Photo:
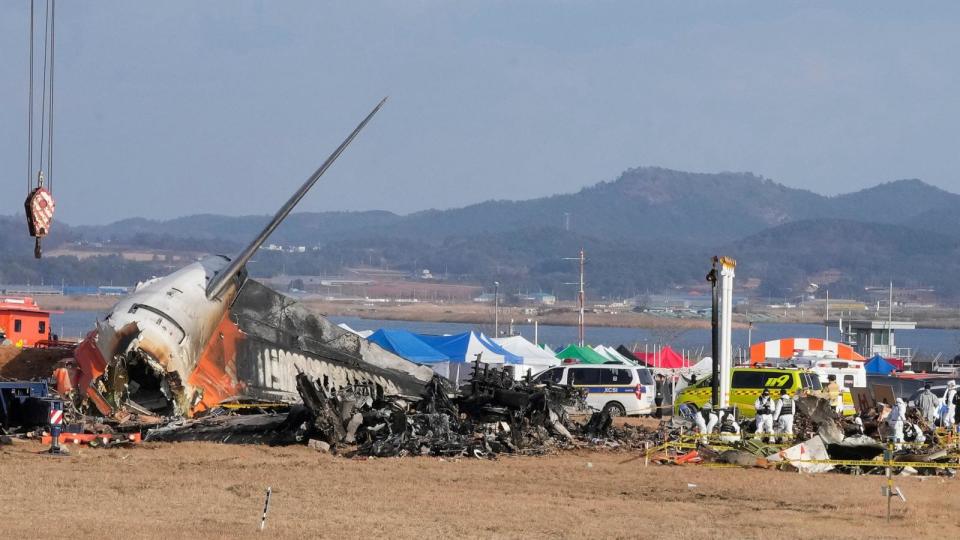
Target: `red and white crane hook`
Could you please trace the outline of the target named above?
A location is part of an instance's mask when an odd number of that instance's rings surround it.
[[[34,257],[40,258],[42,254],[41,241],[49,232],[55,208],[55,202],[52,194],[54,93],[55,0],[46,0],[44,23],[42,90],[40,98],[40,141],[39,166],[35,168],[33,156],[34,134],[34,88],[35,0],[30,1],[29,51],[28,136],[27,158],[28,162],[27,187],[27,197],[24,204],[29,232],[35,239]],[[44,160],[46,156],[46,182],[44,175]],[[36,170],[36,186],[34,182],[34,170]]]

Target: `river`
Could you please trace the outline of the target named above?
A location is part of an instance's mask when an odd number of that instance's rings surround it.
[[[673,330],[597,327],[587,327],[585,331],[586,341],[591,344],[604,344],[614,346],[622,344],[641,350],[646,346],[652,348],[659,344],[671,344],[676,350],[685,349],[695,354],[702,349],[709,352],[710,344],[710,329]],[[949,359],[960,352],[960,330],[918,329],[910,331],[898,331],[896,337],[898,346],[913,348],[914,354],[926,357],[941,354]],[[345,323],[355,330],[375,330],[381,328],[404,328],[418,333],[445,334],[476,330],[492,333],[492,325],[365,319],[354,317],[329,317],[335,323]],[[93,328],[98,317],[102,318],[103,314],[96,311],[69,311],[51,314],[51,329],[63,337],[81,336]],[[823,326],[808,324],[760,324],[754,324],[752,339],[754,343],[784,337],[809,337],[822,338],[825,334]],[[538,340],[556,348],[577,341],[577,327],[539,325]],[[746,348],[748,331],[744,329],[733,330],[733,344],[735,355],[740,348]],[[534,336],[533,325],[514,325],[514,331],[532,340]],[[831,329],[831,337],[837,339],[837,329]],[[501,325],[501,331],[507,331],[507,325]]]

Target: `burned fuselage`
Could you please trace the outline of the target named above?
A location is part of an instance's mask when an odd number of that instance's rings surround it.
[[[82,397],[107,416],[122,409],[161,416],[190,416],[224,402],[248,399],[267,401],[298,401],[296,375],[301,371],[334,387],[366,383],[381,388],[385,395],[419,396],[433,371],[405,360],[307,310],[303,305],[251,279],[243,279],[241,287],[233,283],[219,296],[209,300],[204,293],[208,281],[227,263],[223,257],[208,257],[166,277],[141,284],[132,295],[122,300],[77,349],[78,387],[84,390]]]
[[[109,414],[118,408],[127,407],[160,415],[187,414],[202,402],[204,389],[190,383],[190,375],[196,370],[203,352],[222,320],[237,290],[235,283],[227,293],[213,299],[206,298],[205,290],[208,281],[230,261],[224,257],[207,257],[167,276],[139,284],[134,293],[117,303],[107,317],[77,348],[76,359],[79,370],[78,386],[102,414]]]

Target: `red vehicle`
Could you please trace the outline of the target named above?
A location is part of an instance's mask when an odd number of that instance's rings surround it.
[[[41,309],[31,297],[0,297],[0,330],[12,344],[22,347],[29,347],[48,339],[50,328],[50,312]]]

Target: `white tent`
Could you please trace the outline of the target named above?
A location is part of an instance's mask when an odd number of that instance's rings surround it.
[[[371,330],[367,330],[359,331],[352,328],[345,323],[339,323],[337,326],[359,336],[363,338],[367,338],[374,332]]]
[[[522,362],[514,367],[514,377],[519,380],[529,372],[534,375],[550,367],[559,365],[560,361],[550,350],[546,350],[538,346],[521,336],[513,336],[504,338],[497,338],[493,340],[504,349],[522,358]]]
[[[522,363],[522,358],[506,350],[484,334],[472,331],[459,334],[439,336],[435,335],[415,334],[418,339],[448,357],[449,361],[430,364],[434,371],[440,375],[448,378],[458,386],[470,377],[475,359],[479,353],[482,364],[498,364],[517,365]]]
[[[615,349],[611,347],[603,345],[596,345],[593,349],[598,353],[612,361],[627,365],[636,365],[636,362],[630,360],[621,354]]]
[[[522,363],[514,367],[514,377],[518,380],[526,375],[529,369],[531,375],[535,375],[540,372],[552,366],[559,365],[561,361],[548,351],[543,349],[521,336],[512,336],[503,338],[494,338],[493,340],[505,350],[518,356],[522,357]]]

